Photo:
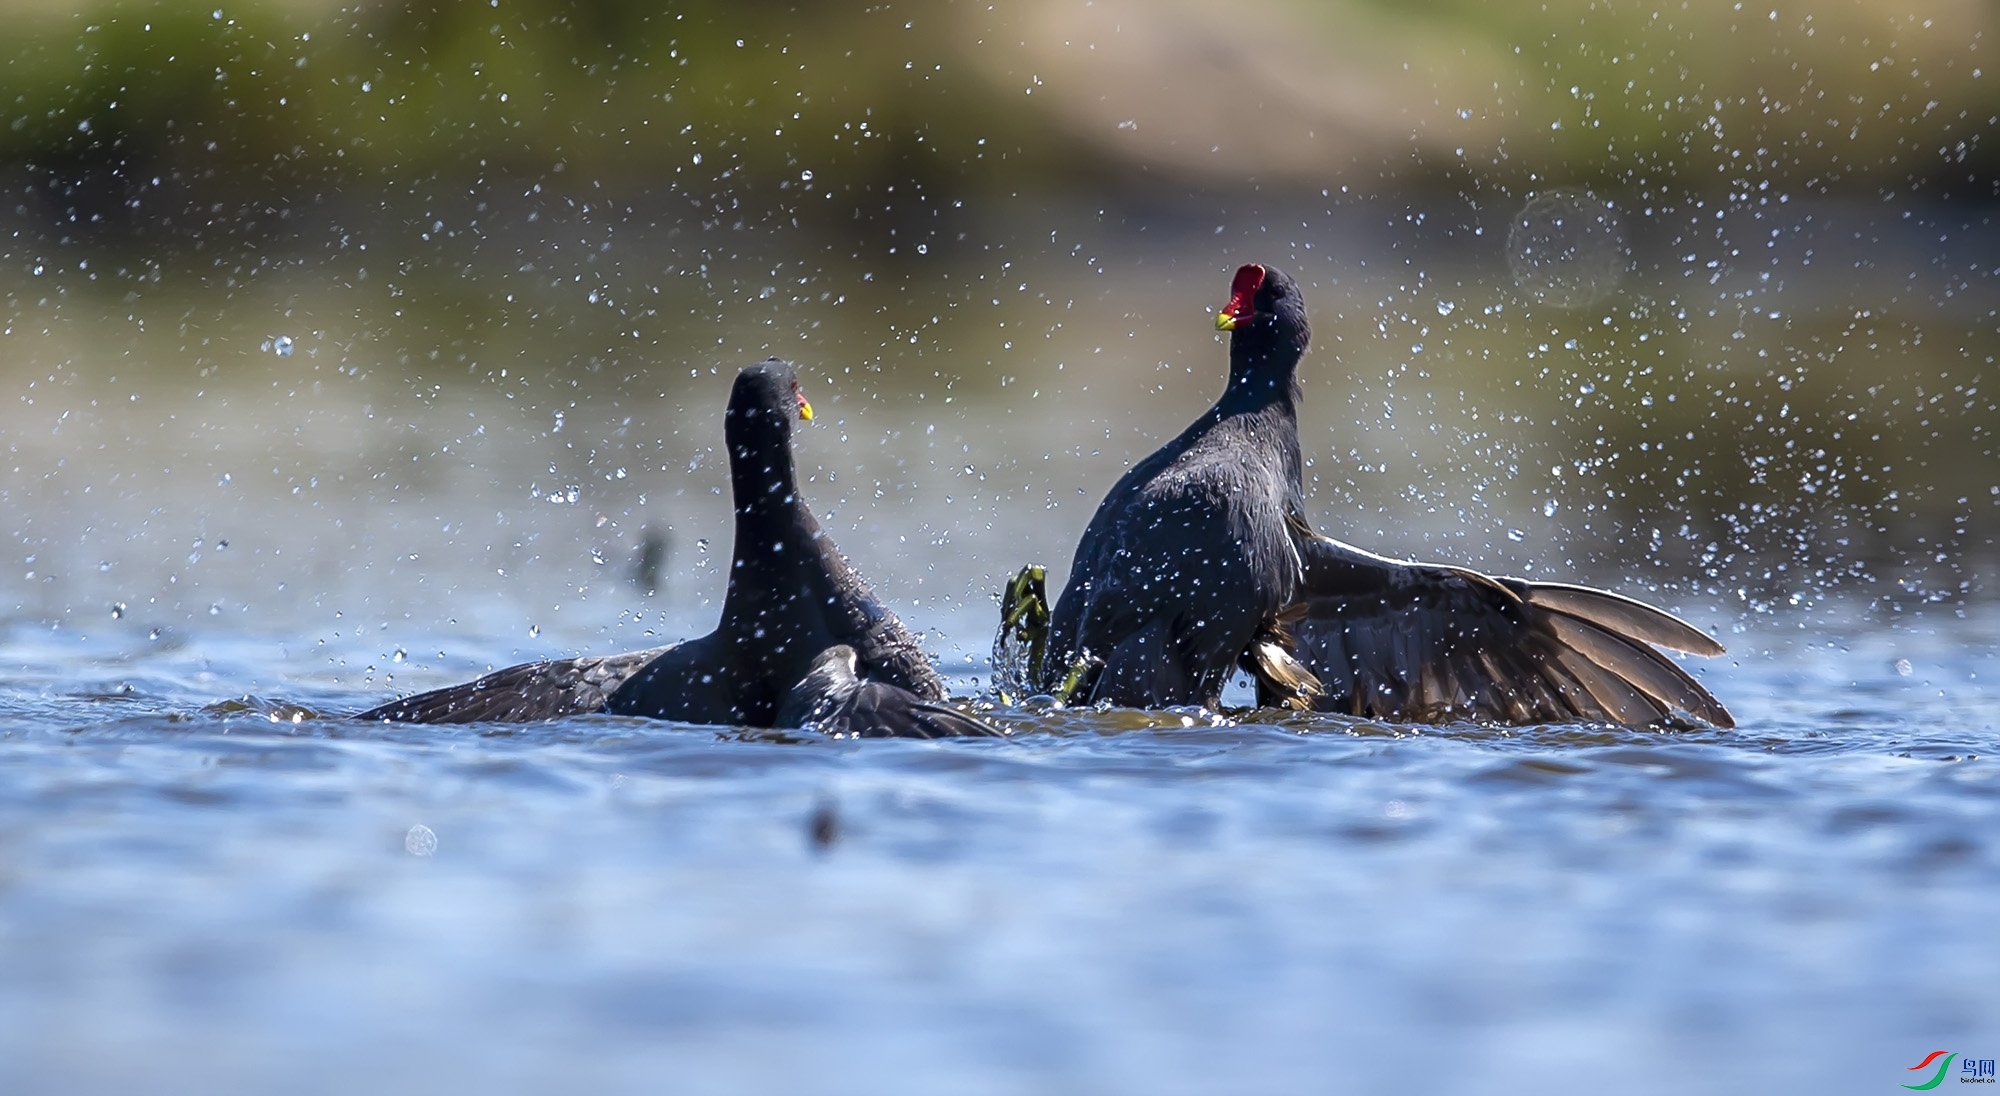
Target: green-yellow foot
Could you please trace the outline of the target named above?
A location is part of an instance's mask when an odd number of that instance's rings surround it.
[[[1052,693],[1056,700],[1065,705],[1069,704],[1091,671],[1102,665],[1102,661],[1086,653],[1077,656],[1071,664],[1062,681]]]
[[[1024,695],[1040,691],[1044,678],[1050,616],[1046,592],[1046,570],[1045,566],[1032,564],[1022,568],[1003,591],[1001,600],[1002,620],[993,644],[992,661],[994,689],[1004,703],[1012,703],[1018,698],[1015,693]]]

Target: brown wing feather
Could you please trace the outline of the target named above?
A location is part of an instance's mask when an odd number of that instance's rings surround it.
[[[1666,708],[1619,676],[1600,667],[1590,659],[1570,650],[1559,656],[1563,665],[1605,710],[1610,721],[1631,725],[1642,725],[1658,722],[1669,714]]]
[[[1726,653],[1723,646],[1677,617],[1633,599],[1605,591],[1575,585],[1538,583],[1529,585],[1527,600],[1532,604],[1588,622],[1614,634],[1679,651],[1711,657]]]
[[[1735,725],[1729,712],[1711,693],[1649,644],[1704,654],[1721,653],[1721,645],[1669,614],[1608,591],[1484,575],[1467,569],[1386,559],[1318,535],[1296,520],[1293,527],[1305,569],[1303,618],[1291,626],[1300,660],[1325,686],[1314,707],[1376,718],[1429,720],[1471,718],[1520,723],[1581,719],[1652,725],[1680,711],[1724,728]]]
[[[1684,710],[1718,726],[1732,726],[1733,722],[1728,712],[1700,685],[1678,667],[1653,650],[1625,637],[1560,614],[1551,614],[1549,622],[1558,639],[1603,669],[1617,676],[1663,705]]]

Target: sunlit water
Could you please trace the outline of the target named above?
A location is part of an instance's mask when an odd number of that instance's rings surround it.
[[[1786,617],[1732,639],[1741,655],[1704,673],[1743,719],[1736,732],[1646,732],[1589,726],[1397,728],[1325,717],[1225,721],[1202,713],[995,713],[1015,734],[1004,741],[842,741],[594,717],[503,730],[356,725],[333,717],[378,699],[312,657],[292,676],[275,637],[228,633],[183,643],[14,622],[5,636],[0,786],[0,1089],[11,1091],[482,1091],[1112,1092],[1393,1090],[1498,1091],[1882,1090],[1929,1049],[1990,1044],[2000,1026],[2000,850],[1997,614],[1936,612],[1797,627]],[[218,704],[236,681],[273,681],[272,696]]]
[[[1731,241],[1633,216],[1635,271],[1588,310],[1537,313],[1506,278],[1508,212],[1337,211],[1173,228],[1030,211],[942,257],[896,262],[720,230],[648,239],[643,213],[596,224],[548,199],[541,222],[495,213],[493,254],[307,255],[243,280],[50,254],[47,268],[0,273],[8,293],[0,490],[15,553],[0,586],[0,1091],[626,1091],[945,1092],[1886,1090],[1931,1049],[2000,1053],[1998,613],[1981,585],[1996,526],[1993,293],[1944,257],[1979,250],[1990,231],[1819,209],[1776,257],[1733,262]],[[1120,471],[1198,414],[1218,390],[1225,350],[1207,323],[1234,262],[1287,263],[1315,311],[1301,422],[1312,514],[1324,530],[1377,548],[1518,574],[1607,584],[1679,610],[1731,645],[1729,659],[1687,663],[1742,719],[1736,732],[1386,727],[1328,719],[998,711],[1005,742],[841,742],[594,717],[504,731],[353,725],[340,714],[533,656],[642,648],[711,627],[730,550],[719,413],[734,368],[774,351],[797,359],[819,416],[797,436],[805,493],[836,539],[969,694],[980,688],[1000,581],[1030,559],[1063,567],[1091,506]],[[644,530],[670,536],[661,589],[643,596],[628,577]],[[618,246],[584,261],[567,232]]]

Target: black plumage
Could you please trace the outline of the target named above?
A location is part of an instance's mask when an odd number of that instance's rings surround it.
[[[1304,516],[1296,411],[1296,368],[1310,337],[1296,285],[1278,270],[1253,265],[1240,268],[1218,326],[1231,331],[1229,387],[1212,410],[1121,478],[1100,507],[1079,543],[1069,582],[1053,615],[1044,686],[1053,689],[1080,664],[1087,667],[1074,698],[1137,706],[1216,703],[1229,671],[1240,664],[1256,676],[1260,703],[1397,719],[1473,718],[1518,723],[1576,718],[1648,725],[1682,712],[1726,728],[1734,723],[1725,706],[1653,646],[1706,655],[1721,654],[1721,645],[1669,614],[1622,596],[1578,586],[1491,577],[1464,568],[1391,560],[1315,534]]]
[[[1301,564],[1285,520],[1302,509],[1295,369],[1311,338],[1303,304],[1292,278],[1273,268],[1248,264],[1237,272],[1229,305],[1218,318],[1218,326],[1231,331],[1229,381],[1220,399],[1204,416],[1125,474],[1101,503],[1078,544],[1069,577],[1052,615],[1045,687],[1055,689],[1078,657],[1088,654],[1104,664],[1083,682],[1076,698],[1128,706],[1216,704],[1222,687],[1260,627],[1292,602],[1301,581]]]
[[[601,711],[610,693],[669,647],[609,656],[546,660],[504,668],[485,675],[472,682],[408,696],[362,713],[355,718],[379,721],[427,723],[526,722]]]
[[[815,659],[809,672],[793,687],[779,711],[776,724],[781,727],[810,728],[838,736],[931,738],[1004,736],[1000,730],[982,720],[941,704],[930,702],[907,689],[888,683],[860,678],[856,650],[844,644],[828,648]]]
[[[780,703],[821,651],[836,644],[851,645],[869,676],[905,688],[924,700],[943,700],[945,688],[913,636],[842,557],[798,493],[790,443],[793,417],[812,417],[791,365],[775,357],[741,370],[731,391],[724,424],[735,510],[735,533],[728,587],[718,625],[712,633],[671,646],[621,655],[544,661],[502,669],[470,683],[408,697],[366,712],[359,718],[419,722],[530,721],[599,710],[688,722],[773,727]]]

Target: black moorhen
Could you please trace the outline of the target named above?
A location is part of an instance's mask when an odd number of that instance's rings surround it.
[[[1311,337],[1296,283],[1275,268],[1251,264],[1239,269],[1217,327],[1231,332],[1229,386],[1212,410],[1125,475],[1101,504],[1078,546],[1069,581],[1053,613],[1043,686],[1075,683],[1070,699],[1138,706],[1216,704],[1231,667],[1242,664],[1258,678],[1259,702],[1392,719],[1472,718],[1517,723],[1575,719],[1651,725],[1683,712],[1721,727],[1734,726],[1727,708],[1652,645],[1705,655],[1723,654],[1721,645],[1669,614],[1616,594],[1577,586],[1492,577],[1461,568],[1386,559],[1312,532],[1303,512],[1295,369]]]
[[[808,674],[793,688],[778,712],[777,726],[795,728],[810,727],[838,737],[1003,737],[1005,733],[984,721],[941,704],[925,701],[909,690],[891,684],[860,679],[857,672],[858,656],[852,647],[842,644],[825,649],[814,661]]]
[[[1130,469],[1105,497],[1078,544],[1067,584],[1053,610],[1045,667],[1059,678],[1085,653],[1103,662],[1075,698],[1124,706],[1214,705],[1227,678],[1261,626],[1295,598],[1303,571],[1285,517],[1302,510],[1295,368],[1311,337],[1296,283],[1280,270],[1252,264],[1239,268],[1217,326],[1231,331],[1229,383],[1215,406],[1171,441]]]
[[[732,389],[724,423],[735,509],[735,536],[729,581],[720,620],[711,634],[670,646],[620,655],[542,661],[498,670],[471,683],[423,693],[377,707],[357,718],[428,723],[490,721],[525,722],[599,710],[697,723],[773,727],[781,703],[822,651],[837,644],[851,645],[867,675],[908,690],[924,701],[944,700],[944,686],[911,634],[842,557],[798,493],[790,444],[792,415],[809,420],[813,416],[791,365],[774,357],[740,371]]]

